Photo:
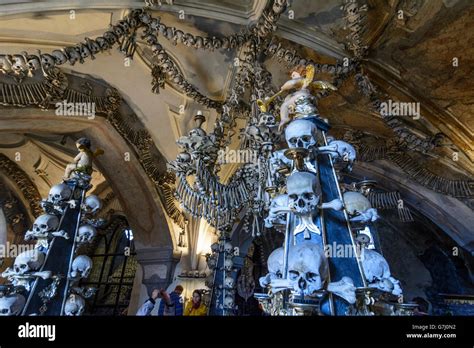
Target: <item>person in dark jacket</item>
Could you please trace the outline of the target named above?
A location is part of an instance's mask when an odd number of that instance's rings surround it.
[[[171,294],[169,294],[163,289],[154,289],[149,299],[147,299],[139,309],[136,314],[138,316],[150,316],[155,306],[156,301],[159,297],[161,300],[160,305],[158,311],[158,315],[163,316],[179,316],[183,315],[183,300],[181,294],[183,291],[183,287],[179,284]]]
[[[177,285],[174,290],[174,291],[169,294],[169,296],[163,296],[162,300],[159,305],[158,314],[160,316],[183,316],[183,300],[181,296],[183,289],[182,285]]]

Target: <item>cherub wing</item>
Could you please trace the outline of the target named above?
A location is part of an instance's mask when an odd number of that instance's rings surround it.
[[[311,84],[313,80],[315,73],[315,69],[313,65],[311,64],[310,64],[306,66],[306,72],[304,80],[303,88],[305,88]]]
[[[261,112],[266,112],[268,111],[268,107],[269,103],[268,104],[266,103],[262,100],[261,99],[257,99],[257,105]]]

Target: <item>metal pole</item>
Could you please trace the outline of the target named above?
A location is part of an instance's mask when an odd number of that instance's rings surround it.
[[[27,301],[23,308],[21,315],[21,316],[25,316],[29,305],[35,290],[38,282],[38,278],[36,278],[33,283],[33,285],[30,290],[28,296]],[[52,239],[52,240],[48,247],[48,248],[45,259],[42,266],[41,265],[40,271],[43,271],[47,261],[50,254],[50,250],[51,250],[54,244],[55,239],[59,237],[56,237]],[[58,230],[62,223],[64,218],[67,212],[70,208],[70,207],[71,206],[67,205],[62,216],[60,220]]]
[[[362,280],[363,286],[367,288],[367,284],[364,272],[361,264],[360,257],[357,251],[358,250],[353,236],[351,227],[349,221],[349,217],[344,206],[343,211],[352,246],[354,250],[356,256],[356,260]],[[329,161],[331,166],[333,175],[340,200],[344,203],[343,198],[339,185],[339,184],[333,163],[331,156],[327,155],[329,157]],[[325,145],[327,145],[327,141],[326,136],[324,130],[322,133]]]
[[[81,207],[83,200],[84,202],[85,194],[85,190],[81,189],[82,193],[80,201],[77,219],[74,235],[73,240],[73,244],[70,257],[68,270],[66,276],[66,282],[63,295],[63,299],[61,309],[60,315],[63,315],[64,310],[68,292],[69,290],[69,285],[70,281],[69,276],[72,266],[72,264],[74,257],[76,246],[76,238],[77,234],[81,221],[82,212]]]
[[[291,214],[289,211],[287,214],[287,219],[285,233],[284,247],[283,268],[283,273],[282,275],[283,279],[288,279],[288,262],[289,250],[291,243],[291,235],[290,237],[291,230],[290,232],[291,224]]]

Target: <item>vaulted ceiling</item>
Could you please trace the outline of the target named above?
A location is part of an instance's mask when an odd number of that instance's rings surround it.
[[[420,151],[414,146],[407,150],[413,160],[443,179],[467,181],[473,193],[472,177],[474,172],[474,86],[471,78],[474,67],[474,6],[470,0],[393,0],[383,2],[367,0],[367,17],[361,24],[360,41],[367,51],[360,63],[360,69],[385,96],[395,100],[421,103],[421,119],[402,118],[396,127],[389,125],[373,107],[373,100],[363,94],[353,73],[343,80],[337,91],[319,101],[321,114],[330,121],[334,134],[342,136],[348,132],[364,132],[364,146],[380,146],[400,138],[402,127],[429,144],[442,139],[428,151]],[[167,161],[174,159],[178,152],[175,141],[194,127],[193,117],[199,109],[208,117],[203,129],[210,132],[218,115],[216,110],[206,108],[185,95],[177,86],[168,82],[158,95],[151,92],[151,67],[155,60],[144,40],[139,39],[139,47],[130,65],[115,48],[80,64],[60,66],[63,71],[96,80],[102,80],[117,89],[150,134],[157,148]],[[26,1],[4,2],[0,5],[0,54],[9,54],[47,52],[83,41],[85,37],[97,37],[122,18],[130,9],[143,7],[144,1],[115,0],[88,1],[84,0],[60,1]],[[321,64],[335,64],[353,56],[348,39],[349,33],[341,0],[314,1],[310,0],[293,0],[278,22],[275,35],[282,47]],[[219,37],[238,33],[257,21],[270,0],[206,1],[182,0],[152,8],[152,15],[160,17],[162,23],[194,35]],[[197,50],[159,37],[159,41],[177,65],[186,79],[204,95],[216,101],[225,101],[235,81],[235,58],[240,56],[240,50]],[[2,153],[13,156],[8,148],[17,143],[24,147],[36,147],[37,153],[49,153],[46,163],[61,163],[67,160],[48,144],[60,138],[53,134],[10,134],[2,135],[0,143]],[[268,56],[264,64],[272,76],[275,90],[287,79],[289,68],[283,57]],[[386,158],[378,158],[375,164],[380,170],[395,165]],[[40,169],[47,172],[46,177],[56,177],[54,165],[39,164]],[[233,144],[237,147],[239,130],[245,126],[245,120],[237,120]],[[400,171],[400,178],[387,180],[409,181],[410,173]],[[47,188],[37,177],[37,186],[43,194]],[[462,204],[472,205],[472,196],[462,198]],[[31,168],[25,170],[33,177],[41,174]],[[332,80],[329,72],[317,78]],[[30,161],[38,167],[38,157]],[[2,108],[0,114],[9,113],[8,109]]]

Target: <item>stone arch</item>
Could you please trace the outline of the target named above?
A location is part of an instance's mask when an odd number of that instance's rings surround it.
[[[28,108],[11,108],[8,113],[0,118],[0,133],[23,133],[27,132],[48,133],[75,133],[89,137],[96,146],[103,149],[108,157],[107,161],[98,161],[97,167],[107,179],[113,189],[116,193],[121,204],[137,237],[137,241],[149,246],[166,246],[172,248],[173,244],[169,225],[162,208],[156,188],[152,184],[142,168],[138,159],[130,149],[128,144],[104,118],[97,118],[91,120],[69,117],[59,117],[51,110],[44,111]],[[125,153],[129,153],[129,161],[124,160]],[[117,163],[121,164],[117,170]]]

